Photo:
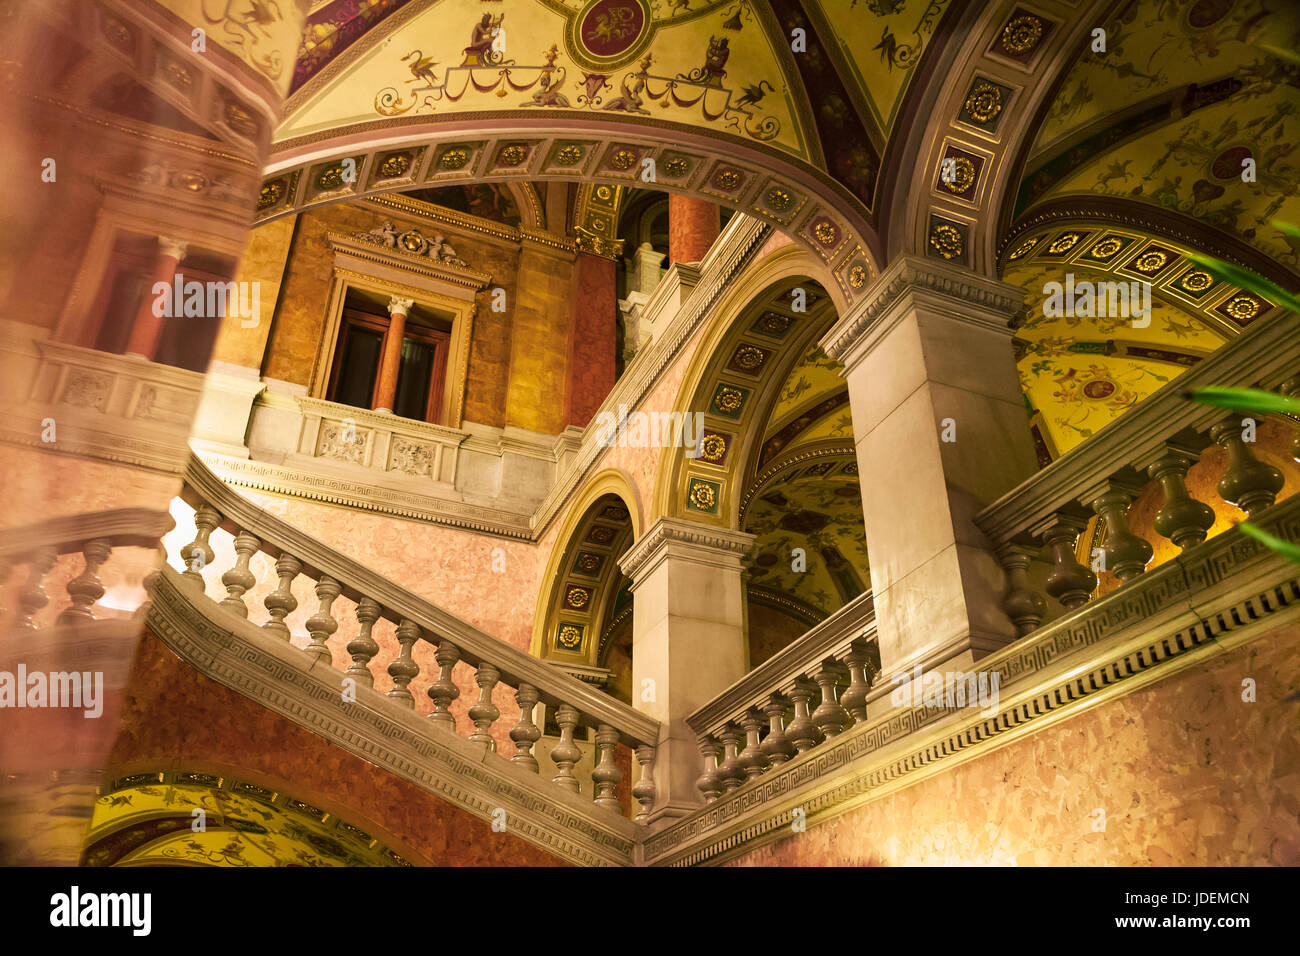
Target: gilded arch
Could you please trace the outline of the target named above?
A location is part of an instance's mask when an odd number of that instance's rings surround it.
[[[683,517],[732,528],[737,526],[740,502],[740,477],[756,452],[757,441],[750,424],[763,421],[787,372],[818,333],[828,327],[843,299],[816,279],[825,274],[800,246],[788,244],[764,256],[719,304],[693,353],[673,406],[679,410],[705,412],[704,454],[689,462],[680,449],[665,448],[660,455],[651,520],[664,516]],[[807,312],[796,313],[789,293],[797,287],[806,290]],[[701,500],[691,503],[691,491],[702,486],[707,490],[696,494]]]
[[[599,668],[610,622],[615,615],[623,588],[617,560],[645,529],[640,502],[631,480],[621,470],[608,468],[592,477],[578,494],[559,528],[545,570],[535,615],[530,651],[534,656],[553,659],[559,666],[568,666],[577,671]]]

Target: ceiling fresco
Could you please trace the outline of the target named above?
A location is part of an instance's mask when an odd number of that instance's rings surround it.
[[[808,438],[810,431],[833,421],[838,422],[847,415],[847,404],[835,404],[823,409],[834,396],[847,393],[842,364],[826,355],[817,343],[813,343],[792,369],[777,396],[763,437],[766,443],[779,433],[786,432],[793,424],[797,429],[784,444],[788,445]],[[825,436],[852,439],[851,425],[847,433]]]
[[[332,867],[355,866],[399,867],[412,865],[372,835],[322,809],[261,786],[204,773],[167,771],[131,775],[121,780],[95,804],[82,864],[94,866]],[[202,832],[195,832],[196,810],[202,810]]]
[[[1191,217],[1239,239],[1295,271],[1300,271],[1300,241],[1279,231],[1270,221],[1300,222],[1300,63],[1287,54],[1300,46],[1300,9],[1294,5],[1204,0],[1189,4],[1139,0],[1126,6],[1108,25],[1108,52],[1104,55],[1085,53],[1068,75],[1039,135],[1017,205],[1067,197],[1117,197]],[[1243,181],[1243,160],[1255,162],[1255,181]],[[1133,104],[1133,108],[1115,114],[1116,103]]]
[[[817,617],[829,615],[870,585],[858,472],[847,392],[840,362],[830,359],[813,340],[789,372],[779,389],[765,427],[757,464],[758,474],[750,483],[740,528],[757,536],[750,563],[750,586],[788,599],[815,612]],[[794,569],[794,549],[803,549],[807,569]]]
[[[741,528],[757,536],[750,562],[750,585],[785,595],[828,616],[869,587],[868,564],[857,465],[850,439],[839,453],[794,462],[763,483],[748,505]],[[807,564],[801,571],[795,566],[796,548],[802,550]]]
[[[829,32],[858,91],[868,105],[876,128],[887,134],[893,124],[909,81],[950,0],[840,0],[813,5],[829,23]]]
[[[276,138],[281,141],[353,124],[405,117],[434,117],[458,112],[576,110],[673,121],[769,144],[804,159],[810,155],[796,99],[783,78],[781,59],[748,0],[727,3],[651,4],[646,0],[611,0],[585,5],[549,0],[479,4],[416,1],[385,17],[375,34],[332,59],[290,101]]]
[[[1058,458],[1228,341],[1270,306],[1230,284],[1218,281],[1185,259],[1187,250],[1173,242],[1111,227],[1081,225],[1032,233],[1012,243],[1003,279],[1026,290],[1026,319],[1014,337],[1020,377],[1030,411],[1040,466]],[[1150,323],[1142,326],[1129,317],[1069,315],[1046,316],[1047,283],[1065,283],[1067,275],[1077,283],[1150,281],[1152,286]]]

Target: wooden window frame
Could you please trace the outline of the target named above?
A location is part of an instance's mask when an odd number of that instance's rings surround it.
[[[441,411],[435,420],[443,427],[458,429],[462,426],[468,369],[469,347],[476,307],[473,288],[459,288],[450,283],[439,282],[437,289],[405,284],[343,268],[335,263],[330,300],[321,334],[321,343],[315,358],[307,392],[310,397],[329,402],[333,393],[334,369],[342,345],[343,315],[349,291],[363,292],[387,298],[394,295],[412,299],[416,306],[449,322],[451,326],[440,396],[431,386],[430,403]]]
[[[412,322],[408,315],[403,332],[403,339],[411,339],[434,348],[434,358],[423,421],[427,423],[443,425],[442,417],[452,333]],[[388,348],[392,330],[391,316],[384,317],[346,306],[342,311],[334,348],[330,374],[325,396],[328,401],[334,402],[343,368],[344,344],[351,329],[357,327],[380,333],[380,364]],[[377,372],[369,400],[372,410],[376,400],[380,377]]]

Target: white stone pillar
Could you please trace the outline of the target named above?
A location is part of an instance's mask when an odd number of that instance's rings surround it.
[[[652,293],[659,283],[663,274],[662,264],[665,257],[662,253],[656,252],[649,242],[644,242],[637,249],[635,253],[636,273],[636,290],[647,295]]]
[[[826,352],[844,363],[852,414],[883,675],[871,697],[889,693],[892,677],[919,664],[924,670],[960,668],[1015,639],[1017,631],[1001,607],[1004,573],[973,518],[980,509],[1035,472],[1036,460],[1012,349],[1010,320],[1022,307],[1023,291],[963,268],[931,259],[903,257],[890,264],[867,296],[820,341]]]
[[[649,821],[683,815],[704,802],[696,784],[702,769],[698,740],[684,719],[748,672],[747,620],[741,561],[755,540],[751,534],[710,527],[666,516],[653,525],[620,561],[620,568],[633,580],[633,705],[662,722],[654,768],[657,795]]]

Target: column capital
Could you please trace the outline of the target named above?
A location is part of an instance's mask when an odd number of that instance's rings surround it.
[[[867,353],[909,310],[908,306],[925,305],[932,311],[969,324],[1012,335],[1012,319],[1023,309],[1024,293],[1019,288],[988,277],[969,268],[931,258],[900,256],[891,263],[850,311],[846,312],[820,341],[820,346],[833,358],[849,366]]]
[[[409,315],[410,311],[414,304],[414,300],[410,298],[404,298],[397,295],[392,295],[387,307],[390,314],[400,313],[403,315]]]
[[[175,258],[178,262],[184,259],[188,251],[188,244],[180,240],[172,238],[159,236],[158,240],[159,244],[159,252],[162,257],[166,257]]]
[[[619,562],[620,569],[634,582],[634,587],[667,557],[672,556],[713,566],[729,566],[740,570],[742,559],[753,545],[756,535],[701,524],[683,519],[663,517],[645,532],[640,540],[630,548]]]

